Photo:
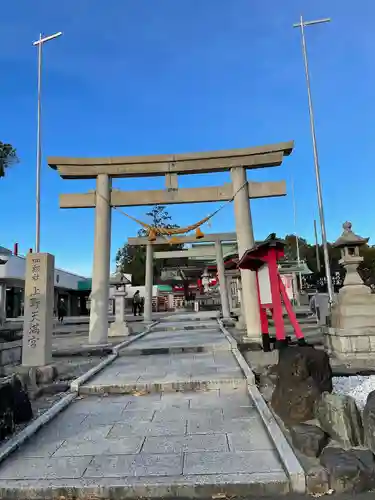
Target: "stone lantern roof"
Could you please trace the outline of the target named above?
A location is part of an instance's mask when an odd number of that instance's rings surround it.
[[[112,285],[118,286],[121,285],[128,285],[132,283],[121,273],[122,272],[116,271],[112,276],[111,274],[109,281],[111,286]]]
[[[355,234],[352,230],[352,223],[347,221],[343,225],[344,230],[342,234],[336,241],[333,245],[333,247],[341,248],[348,247],[353,247],[357,246],[357,247],[365,245],[369,240],[369,238],[363,238]]]

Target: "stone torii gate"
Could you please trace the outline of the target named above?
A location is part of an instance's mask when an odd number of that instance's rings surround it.
[[[94,158],[48,157],[48,163],[50,167],[57,170],[63,179],[96,179],[96,192],[60,195],[60,208],[95,208],[95,231],[89,337],[90,344],[102,344],[107,342],[108,328],[108,300],[110,260],[111,222],[111,207],[209,202],[230,200],[235,194],[234,206],[239,254],[241,255],[255,244],[248,198],[260,198],[286,195],[285,182],[247,182],[246,170],[282,165],[283,157],[292,153],[293,141],[264,146],[211,152],[148,156]],[[248,336],[257,340],[261,338],[261,334],[255,274],[248,270],[241,270],[243,290],[244,309]],[[146,176],[166,176],[166,190],[132,191],[113,190],[111,184],[112,178],[141,177]],[[220,186],[178,189],[178,175],[221,172],[230,170],[232,182]]]
[[[194,248],[179,250],[173,250],[162,252],[154,252],[154,247],[162,244],[166,245],[166,239],[162,237],[158,237],[153,241],[149,241],[147,237],[137,237],[128,239],[128,244],[132,246],[147,246],[146,257],[145,296],[145,304],[144,317],[145,321],[151,321],[152,315],[153,260],[153,258],[158,259],[202,257],[211,257],[217,261],[217,266],[219,278],[220,291],[223,319],[229,319],[230,313],[229,300],[225,280],[222,242],[236,241],[237,237],[236,233],[218,233],[216,234],[207,234],[198,240],[202,245]],[[197,242],[196,236],[178,236],[178,242],[182,244],[195,243]],[[214,247],[205,245],[202,243],[214,243]]]

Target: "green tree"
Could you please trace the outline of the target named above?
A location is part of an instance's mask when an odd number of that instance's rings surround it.
[[[6,169],[19,161],[17,156],[16,149],[10,144],[4,143],[0,141],[0,177],[5,177]]]
[[[126,243],[117,251],[116,258],[116,264],[119,270],[124,273],[132,274],[132,281],[133,285],[144,285],[145,279],[146,246],[141,246],[133,247]],[[167,211],[165,206],[161,205],[156,205],[150,211],[146,213],[148,219],[147,223],[154,227],[171,229],[180,227],[172,222],[172,218]],[[174,250],[183,248],[183,244],[171,244],[166,241],[165,244],[157,246],[157,251],[163,251]],[[165,261],[161,259],[154,260],[154,278],[160,276],[161,270],[165,265]],[[138,236],[144,237],[148,232],[143,228],[138,231]]]
[[[321,267],[319,272],[317,268],[316,255],[316,246],[307,242],[305,239],[298,237],[300,255],[300,259],[305,261],[310,270],[315,274],[310,279],[316,280],[325,276],[324,263],[324,255],[323,246],[319,245],[318,249]],[[367,285],[375,285],[375,246],[371,246],[366,244],[360,248],[360,255],[365,259],[359,266],[359,272],[362,278]],[[328,251],[331,271],[332,275],[339,272],[343,280],[344,275],[344,271],[342,267],[339,263],[341,257],[341,253],[339,248],[334,247],[332,243],[328,243]],[[297,260],[296,235],[286,235],[284,239],[286,244],[285,251],[285,260]]]

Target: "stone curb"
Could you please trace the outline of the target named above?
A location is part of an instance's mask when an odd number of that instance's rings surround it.
[[[3,481],[0,482],[0,498],[5,500],[14,499],[27,500],[25,499],[54,500],[61,498],[71,498],[84,500],[91,499],[125,499],[132,500],[147,499],[151,500],[172,499],[192,499],[199,500],[237,498],[261,498],[265,496],[282,499],[284,495],[289,493],[289,486],[279,473],[264,473],[246,475],[242,474],[202,476],[198,481],[196,476],[179,477],[171,476],[157,479],[132,478],[129,482],[129,478],[102,478],[99,485],[97,480],[91,478],[84,480],[80,479],[60,480],[30,480],[16,486],[10,481],[3,485]]]
[[[154,322],[147,326],[146,330],[133,337],[122,342],[116,346],[112,348],[112,354],[110,355],[100,363],[82,375],[71,382],[70,387],[71,392],[78,392],[81,385],[82,385],[113,362],[119,355],[119,351],[123,348],[129,345],[139,339],[150,333],[152,327],[159,322]]]
[[[247,389],[260,415],[269,435],[275,446],[281,461],[290,480],[292,491],[296,493],[306,493],[306,475],[304,470],[285,436],[268,406],[259,391],[255,383],[255,377],[252,371],[240,352],[237,347],[237,343],[219,320],[218,321],[220,328],[228,339],[232,338],[236,346],[231,349],[244,374],[247,381]]]
[[[218,320],[219,325],[221,330],[224,334],[231,346],[231,350],[245,377],[248,384],[255,385],[255,376],[254,374],[238,349],[236,340],[234,339],[226,329],[222,321],[223,320]]]
[[[24,443],[28,439],[38,431],[42,427],[51,421],[56,416],[68,406],[70,405],[73,400],[77,397],[77,393],[70,393],[65,396],[44,413],[28,425],[20,432],[0,447],[0,463],[4,461],[7,457]]]
[[[79,387],[99,372],[104,368],[110,364],[118,357],[118,352],[110,355],[101,362],[82,375],[71,382],[70,387],[71,392],[78,393]]]

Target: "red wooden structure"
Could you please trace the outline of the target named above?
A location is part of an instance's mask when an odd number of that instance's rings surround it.
[[[287,345],[287,341],[283,313],[283,303],[293,328],[295,335],[300,345],[305,345],[304,336],[298,322],[284,285],[278,271],[278,260],[284,256],[284,251],[285,243],[277,238],[273,233],[263,242],[258,244],[251,249],[246,251],[239,262],[240,269],[248,269],[256,272],[259,304],[261,323],[263,347],[264,351],[269,351],[271,346],[267,313],[267,310],[271,310],[276,332],[276,347],[279,349]],[[264,289],[264,280],[269,279],[269,289],[270,293],[261,293],[261,285]],[[265,283],[266,288],[268,283]]]

